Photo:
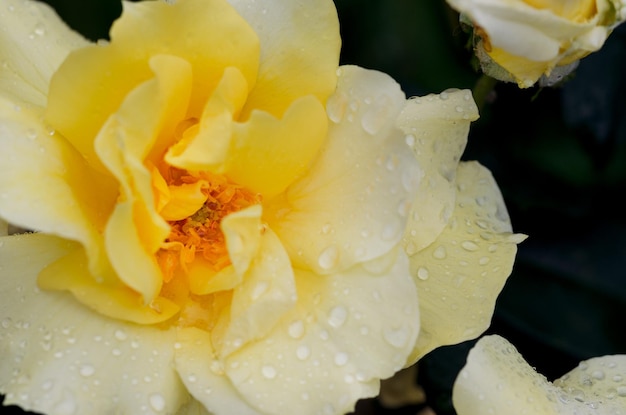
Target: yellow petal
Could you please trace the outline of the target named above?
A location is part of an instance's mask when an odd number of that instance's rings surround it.
[[[120,183],[121,197],[108,221],[104,234],[108,253],[112,264],[119,276],[128,286],[142,294],[148,304],[156,297],[161,286],[161,272],[154,255],[170,232],[169,226],[156,210],[156,202],[153,190],[153,175],[146,166],[145,160],[158,144],[159,137],[172,131],[184,113],[185,106],[176,105],[186,101],[185,96],[189,95],[191,73],[188,63],[176,57],[162,55],[151,58],[150,63],[156,77],[140,85],[127,96],[119,110],[107,120],[95,141],[95,147],[97,154],[104,164]]]
[[[340,41],[338,18],[333,2],[324,0],[275,0],[258,3],[253,0],[235,0],[230,2],[245,19],[259,36],[261,47],[260,65],[257,83],[251,92],[243,112],[244,119],[255,109],[266,111],[279,118],[298,97],[313,95],[324,104],[336,87],[336,70],[339,63]]]
[[[0,314],[3,318],[0,333],[0,352],[4,358],[0,370],[0,388],[5,396],[4,405],[15,404],[32,411],[43,413],[101,414],[110,412],[112,401],[120,413],[139,414],[146,408],[155,413],[173,413],[187,400],[189,396],[172,366],[173,358],[174,331],[125,323],[107,318],[90,310],[77,302],[68,293],[41,291],[35,286],[37,275],[42,268],[74,249],[76,244],[51,236],[40,234],[29,234],[2,238],[0,244],[0,262],[2,266]]]
[[[37,280],[39,287],[45,290],[69,290],[77,300],[101,314],[116,319],[143,324],[154,324],[168,320],[179,311],[179,307],[170,301],[160,297],[155,299],[148,305],[143,304],[143,299],[140,294],[123,285],[114,273],[97,278],[91,274],[87,268],[87,258],[82,248],[76,247],[73,251],[48,265],[39,275]]]
[[[395,127],[396,119],[405,102],[404,95],[396,82],[385,74],[356,67],[342,67],[337,91],[328,101],[327,110],[331,121],[327,143],[309,173],[286,190],[284,195],[264,205],[267,209],[266,216],[271,228],[279,235],[296,266],[314,270],[318,273],[330,273],[348,268],[359,262],[367,261],[389,252],[401,238],[409,208],[414,199],[416,186],[420,179],[420,169],[405,142],[405,134]]]
[[[433,243],[410,257],[411,272],[417,285],[420,297],[421,331],[411,361],[415,361],[438,346],[453,344],[477,337],[490,325],[496,299],[511,272],[517,248],[516,244],[526,238],[522,235],[511,234],[510,221],[499,190],[489,171],[476,162],[464,162],[459,165],[457,176],[458,193],[455,208],[447,226]]]
[[[478,111],[470,92],[466,90],[447,90],[438,95],[433,94],[408,100],[398,119],[398,125],[405,133],[407,142],[411,147],[421,169],[423,179],[419,182],[416,199],[412,205],[403,239],[409,254],[416,252],[431,244],[448,223],[454,207],[456,191],[455,181],[457,166],[465,147],[471,122],[478,118]]]
[[[208,197],[202,192],[202,188],[205,183],[202,180],[192,184],[183,184],[179,186],[169,186],[169,193],[170,200],[159,212],[163,219],[170,221],[175,221],[184,219],[191,216],[201,208]]]
[[[323,107],[317,99],[309,96],[297,100],[289,107],[280,121],[267,113],[255,111],[245,123],[233,125],[234,139],[233,148],[228,157],[222,172],[232,180],[262,195],[267,200],[282,192],[297,178],[307,172],[327,138],[327,118]]]
[[[9,228],[9,224],[5,221],[0,218],[0,236],[7,236],[8,234]]]
[[[246,79],[250,87],[254,85],[258,63],[258,39],[245,21],[224,0],[188,0],[169,4],[165,2],[125,2],[122,17],[115,22],[111,30],[111,43],[106,46],[92,46],[72,53],[55,74],[51,82],[47,120],[67,137],[73,145],[91,161],[95,159],[92,147],[93,139],[110,114],[114,113],[131,90],[153,76],[149,64],[152,57],[165,54],[190,62],[193,74],[190,102],[187,115],[198,118],[206,101],[222,76],[223,69],[231,65],[238,68]]]
[[[357,399],[377,395],[379,386],[379,379],[389,377],[403,366],[419,331],[419,316],[415,286],[408,274],[408,262],[404,255],[395,250],[377,260],[358,265],[344,272],[326,276],[322,276],[296,269],[297,306],[286,314],[264,339],[246,345],[222,361],[224,371],[235,389],[250,405],[264,413],[284,414],[296,407],[302,415],[317,414],[320,410],[333,414],[349,413]]]
[[[626,355],[604,356],[581,362],[579,366],[552,384],[544,376],[537,373],[522,357],[510,343],[500,336],[493,335],[481,338],[469,354],[467,362],[456,381],[453,390],[453,401],[456,412],[460,415],[506,414],[515,415],[529,414],[538,415],[561,415],[594,413],[606,415],[622,413],[624,409],[623,397],[618,396],[619,391],[626,390]]]
[[[187,130],[180,141],[169,148],[164,159],[171,165],[188,170],[216,170],[226,159],[231,146],[232,138],[232,121],[237,118],[247,96],[248,90],[248,85],[244,76],[238,69],[230,67],[226,68],[220,81],[205,107],[198,126]]]
[[[0,216],[17,226],[53,234],[82,243],[89,255],[91,272],[95,275],[105,275],[110,268],[100,234],[117,198],[117,187],[111,179],[92,170],[65,139],[41,123],[41,113],[25,109],[16,109],[12,104],[0,98],[0,168],[3,173],[0,177]]]
[[[51,7],[41,2],[13,0],[3,0],[0,10],[0,87],[3,97],[7,97],[16,104],[31,104],[42,107],[46,104],[49,83],[52,75],[70,52],[88,43],[78,34],[74,32],[59,18]]]
[[[261,217],[262,209],[260,205],[254,205],[247,208],[229,215],[223,219],[220,225],[225,237],[228,251],[230,259],[237,273],[243,275],[248,269],[253,260],[257,257],[261,243],[262,235]]]

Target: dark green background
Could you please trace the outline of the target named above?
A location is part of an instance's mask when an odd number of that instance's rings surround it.
[[[538,371],[553,379],[572,369],[580,360],[607,354],[626,354],[626,222],[622,198],[626,191],[626,26],[614,31],[601,51],[584,59],[572,78],[559,88],[521,90],[511,84],[497,84],[481,106],[481,119],[473,124],[464,160],[476,159],[491,169],[502,190],[516,232],[529,234],[528,240],[521,244],[513,273],[499,298],[490,333],[499,333],[509,339]],[[468,36],[458,25],[458,16],[441,0],[336,0],[343,39],[342,62],[380,70],[392,75],[403,87],[407,95],[421,95],[450,88],[473,88],[481,75],[473,69],[471,51],[467,50]],[[451,386],[474,341],[459,345],[440,348],[421,360],[418,382],[426,389],[429,404],[439,415],[454,414],[450,401]],[[122,11],[118,0],[48,0],[70,25],[91,39],[106,38],[110,24]],[[358,404],[358,414],[413,414],[421,408],[415,406],[391,410],[381,408],[375,399]]]

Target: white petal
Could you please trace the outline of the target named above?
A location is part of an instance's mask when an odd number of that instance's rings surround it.
[[[578,367],[553,384],[534,370],[508,341],[496,335],[481,338],[470,352],[467,363],[456,380],[453,390],[453,403],[458,415],[475,415],[496,414],[519,415],[527,414],[540,415],[562,415],[583,414],[608,415],[625,414],[626,408],[623,400],[626,395],[626,355],[605,356],[582,362]]]
[[[421,175],[419,167],[405,141],[405,134],[395,126],[396,119],[406,100],[397,83],[385,74],[356,67],[342,67],[337,90],[327,103],[327,111],[331,122],[327,145],[307,176],[287,189],[284,199],[271,201],[267,206],[270,225],[280,237],[296,266],[312,269],[319,273],[328,273],[346,269],[357,263],[370,260],[386,253],[395,246],[402,236],[408,214]]]
[[[0,261],[2,268],[1,290],[4,294],[0,309],[0,352],[3,358],[0,368],[0,392],[7,395],[4,404],[15,404],[27,409],[54,415],[72,414],[139,413],[156,414],[173,413],[188,399],[188,395],[172,367],[175,331],[134,325],[108,319],[79,304],[69,293],[43,292],[35,287],[36,276],[44,266],[76,247],[75,243],[42,234],[26,234],[0,238]]]
[[[71,30],[56,14],[50,6],[40,2],[17,0],[3,0],[0,9],[0,90],[3,96],[7,97],[17,104],[23,102],[43,107],[46,103],[46,98],[50,78],[70,51],[88,44],[81,36]]]

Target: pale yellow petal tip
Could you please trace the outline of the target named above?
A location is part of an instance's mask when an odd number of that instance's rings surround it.
[[[626,406],[622,399],[626,394],[626,355],[616,355],[594,358],[580,363],[578,367],[552,383],[528,364],[511,343],[496,334],[481,338],[470,352],[465,366],[461,371],[455,382],[453,389],[453,403],[458,415],[511,414],[566,415],[578,413],[588,413],[591,408],[594,414],[626,414]]]

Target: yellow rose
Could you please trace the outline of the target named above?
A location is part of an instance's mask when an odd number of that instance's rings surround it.
[[[0,306],[0,392],[6,394],[6,403],[49,414],[98,413],[144,413],[285,414],[339,414],[351,411],[357,399],[378,394],[379,382],[437,346],[476,337],[488,326],[496,297],[511,269],[520,236],[513,234],[498,188],[487,170],[475,162],[459,163],[471,121],[478,115],[469,91],[451,91],[407,101],[398,84],[384,74],[352,66],[338,67],[340,41],[336,12],[332,1],[180,0],[176,2],[128,2],[111,30],[111,41],[91,44],[69,30],[47,6],[24,0],[7,0],[0,9],[0,189],[0,283],[4,298]],[[8,223],[37,233],[10,233]]]
[[[515,82],[522,88],[533,86],[543,75],[547,85],[556,82],[576,67],[579,60],[591,53],[600,49],[615,26],[626,20],[626,3],[622,0],[571,0],[567,1],[551,0],[447,0],[450,5],[461,14],[461,18],[474,26],[475,50],[484,72],[488,75],[500,80]]]
[[[453,403],[458,415],[510,414],[557,415],[584,414],[623,414],[626,410],[626,355],[609,355],[590,359],[582,362],[574,369],[552,383],[542,375],[537,373],[508,341],[496,335],[482,337],[469,353],[467,362],[455,382],[453,390]]]

